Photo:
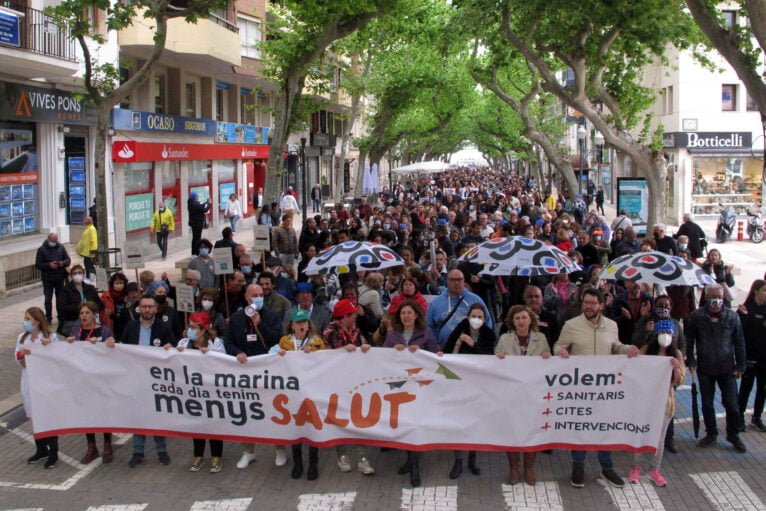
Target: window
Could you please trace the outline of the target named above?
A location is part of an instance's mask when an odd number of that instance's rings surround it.
[[[238,21],[241,46],[241,56],[257,59],[261,59],[261,52],[260,48],[257,44],[262,40],[261,23],[252,19],[239,16]]]
[[[674,110],[674,90],[673,86],[668,86],[666,90],[665,98],[666,102],[666,114],[673,114]]]
[[[120,67],[120,85],[124,84],[130,77],[130,70],[125,67]],[[121,100],[119,104],[120,108],[129,109],[130,107],[130,94]]]
[[[257,111],[259,115],[256,125],[264,127],[272,127],[271,101],[271,97],[268,95],[263,93],[259,93],[257,99],[257,104],[258,106]]]
[[[730,29],[736,25],[737,17],[737,12],[733,10],[723,10],[721,13],[723,19],[725,27]]]
[[[166,77],[163,75],[155,75],[155,113],[162,114],[166,113]]]
[[[240,123],[246,124],[257,125],[256,122],[257,113],[255,107],[256,96],[251,92],[247,94],[242,93],[240,97],[241,98],[240,105]]]
[[[722,84],[722,111],[736,111],[737,89],[737,84]]]
[[[758,107],[749,93],[747,93],[746,96],[746,110],[749,111],[759,111]]]
[[[196,82],[186,82],[185,87],[185,106],[184,115],[188,117],[198,117],[197,110],[197,86]]]
[[[216,121],[224,121],[224,104],[225,90],[221,88],[216,88]]]

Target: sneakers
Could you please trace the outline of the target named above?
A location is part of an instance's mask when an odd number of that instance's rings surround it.
[[[762,421],[760,418],[753,418],[751,422],[751,426],[761,432],[766,432],[766,426]]]
[[[369,462],[368,458],[361,458],[357,465],[357,470],[365,475],[374,475],[375,471]]]
[[[134,453],[129,461],[129,467],[132,468],[136,467],[137,465],[142,463],[145,456],[141,453]]]
[[[628,482],[632,484],[638,484],[640,481],[641,470],[639,466],[632,466],[629,473],[628,478]]]
[[[275,458],[275,466],[280,467],[284,466],[287,462],[286,450],[284,446],[275,446],[276,455]]]
[[[248,467],[251,463],[255,461],[255,454],[253,453],[244,452],[235,466],[239,469],[244,469]]]
[[[204,462],[204,458],[202,457],[194,457],[193,459],[189,470],[192,472],[198,472],[201,468]]]
[[[659,468],[654,470],[650,471],[646,474],[654,484],[659,487],[663,487],[667,486],[667,481],[660,473]]]
[[[54,468],[58,460],[58,456],[57,451],[51,451],[48,456],[46,461],[44,465],[44,469],[50,469]]]
[[[212,457],[211,460],[211,464],[210,473],[219,473],[222,469],[222,458],[220,457]]]
[[[584,467],[580,466],[573,466],[572,473],[570,482],[573,487],[578,488],[584,488]]]
[[[698,443],[699,448],[700,447],[708,447],[716,443],[717,439],[717,435],[715,435],[707,434],[706,436],[701,439]]]
[[[37,451],[35,454],[27,459],[27,463],[30,464],[34,464],[41,460],[45,459],[49,456],[47,451]]]
[[[158,460],[162,465],[166,466],[170,464],[171,460],[167,452],[160,452],[162,453],[158,453]]]
[[[612,469],[606,469],[602,471],[602,475],[605,480],[610,484],[615,487],[620,488],[624,487],[625,484],[623,479]]]
[[[745,445],[739,437],[740,436],[727,436],[726,440],[733,445],[734,449],[739,453],[746,453],[747,449]]]
[[[338,458],[337,464],[341,472],[350,472],[352,469],[348,456],[344,455],[343,455]]]

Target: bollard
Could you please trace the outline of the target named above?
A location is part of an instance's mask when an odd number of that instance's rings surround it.
[[[738,222],[738,227],[737,240],[739,241],[743,241],[744,239],[744,221],[740,220]]]

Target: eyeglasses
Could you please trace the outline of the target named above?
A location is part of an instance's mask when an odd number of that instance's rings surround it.
[[[464,278],[448,278],[447,280],[451,282],[464,282]]]

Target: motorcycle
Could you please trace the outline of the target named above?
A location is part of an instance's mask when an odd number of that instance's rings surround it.
[[[736,213],[733,206],[727,206],[720,204],[718,223],[716,229],[716,242],[720,244],[724,243],[730,239],[734,231],[736,223]]]
[[[754,213],[748,210],[746,211],[748,218],[747,229],[747,233],[753,243],[757,244],[764,240],[764,223],[762,219],[763,208]]]

